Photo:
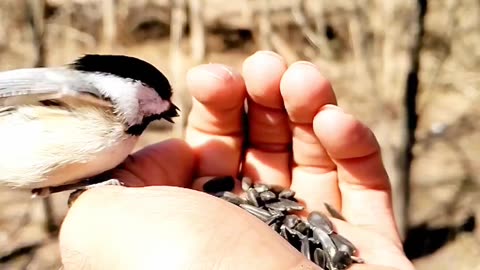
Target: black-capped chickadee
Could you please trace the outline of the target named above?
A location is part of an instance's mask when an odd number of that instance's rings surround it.
[[[0,72],[0,186],[35,190],[38,194],[55,188],[73,185],[89,178],[94,177],[119,165],[132,151],[139,137],[152,121],[164,119],[173,123],[172,118],[178,116],[178,108],[171,102],[172,90],[168,79],[154,66],[140,59],[119,55],[85,55],[69,65],[52,68],[29,68]]]

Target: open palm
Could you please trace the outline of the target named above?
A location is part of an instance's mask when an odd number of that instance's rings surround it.
[[[336,106],[336,99],[330,84],[310,62],[299,62],[288,67],[280,56],[270,52],[258,52],[245,60],[242,75],[223,65],[211,64],[195,67],[188,73],[188,84],[193,100],[185,141],[173,139],[146,148],[134,154],[115,171],[114,175],[130,187],[107,187],[90,190],[81,195],[73,205],[62,227],[61,238],[62,259],[66,270],[87,266],[92,269],[318,269],[265,224],[237,207],[201,192],[204,180],[195,180],[202,176],[221,175],[236,175],[242,162],[242,173],[256,181],[290,187],[305,204],[308,211],[323,210],[325,201],[345,215],[347,222],[333,219],[337,230],[352,241],[359,248],[359,254],[367,263],[363,265],[355,265],[350,269],[413,269],[412,265],[404,255],[393,217],[389,180],[381,160],[379,144],[369,129]],[[244,99],[248,101],[248,126],[243,124]]]

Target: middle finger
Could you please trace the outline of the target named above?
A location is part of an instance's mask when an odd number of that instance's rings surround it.
[[[323,202],[327,202],[339,210],[341,198],[338,187],[336,166],[330,158],[313,131],[313,120],[318,111],[326,104],[336,104],[336,97],[329,82],[312,63],[302,61],[292,64],[282,77],[281,90],[287,112],[290,120],[293,138],[293,148],[292,189],[296,191],[298,197],[304,200],[308,211],[317,210],[323,210]]]
[[[287,67],[285,61],[278,55],[272,52],[267,52],[261,51],[253,55],[246,59],[243,65],[243,73],[248,95],[248,112],[249,144],[245,154],[244,175],[251,177],[253,181],[261,181],[262,183],[286,186],[290,186],[290,178],[289,161],[291,140],[291,136],[288,124],[288,117],[283,105],[283,101],[280,92],[280,84],[281,78]]]

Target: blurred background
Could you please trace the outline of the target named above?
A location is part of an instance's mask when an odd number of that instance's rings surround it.
[[[174,87],[176,103],[182,108],[182,117],[174,127],[165,124],[152,126],[142,138],[138,148],[167,138],[181,136],[191,100],[183,85],[188,68],[201,63],[220,62],[240,69],[242,61],[256,50],[263,49],[273,50],[284,56],[290,64],[300,59],[315,62],[334,85],[341,106],[358,117],[373,129],[383,148],[383,157],[393,185],[396,216],[405,242],[405,251],[419,269],[480,269],[480,231],[477,224],[480,214],[480,105],[480,0],[363,0],[341,1],[311,0],[129,0],[0,0],[0,70],[28,67],[65,65],[85,53],[115,53],[139,57],[153,63],[168,76]],[[56,269],[60,267],[57,237],[58,230],[66,211],[66,194],[53,195],[49,200],[31,200],[29,192],[0,190],[0,269]]]

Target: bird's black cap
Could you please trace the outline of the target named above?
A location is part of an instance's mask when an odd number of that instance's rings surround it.
[[[88,72],[97,72],[110,74],[125,78],[139,81],[154,89],[163,100],[170,100],[172,96],[172,91],[170,83],[164,74],[151,64],[143,60],[129,56],[119,55],[109,55],[87,54],[73,62],[70,67],[76,70]]]

